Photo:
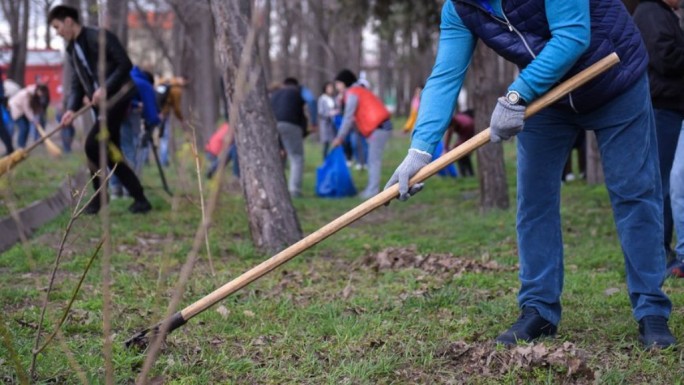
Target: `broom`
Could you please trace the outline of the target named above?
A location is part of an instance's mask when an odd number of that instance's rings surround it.
[[[41,138],[25,149],[18,149],[9,155],[0,159],[0,177],[4,175],[22,161],[27,158],[30,152],[41,144],[45,142],[48,147],[48,151],[52,154],[55,149],[60,155],[61,151],[52,141],[47,142],[51,136],[62,129],[63,125],[61,124],[50,132],[46,134],[40,127],[41,134]],[[84,106],[74,114],[74,119],[81,115],[92,107],[88,104]],[[50,143],[55,147],[51,151],[49,143]],[[39,128],[39,125],[35,126]]]
[[[55,157],[59,157],[62,155],[62,151],[51,139],[47,137],[45,129],[38,123],[36,121],[35,126],[41,137],[46,137],[45,142],[46,149],[51,156]]]

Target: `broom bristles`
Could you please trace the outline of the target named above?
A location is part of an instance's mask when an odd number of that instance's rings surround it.
[[[0,176],[4,175],[9,171],[17,164],[24,160],[28,154],[24,149],[18,149],[9,155],[4,157],[0,159]]]
[[[44,144],[45,144],[46,149],[51,156],[55,157],[59,157],[63,154],[62,153],[61,149],[49,138],[45,138]],[[39,124],[35,124],[36,128],[42,137],[46,137],[46,133],[42,126]]]

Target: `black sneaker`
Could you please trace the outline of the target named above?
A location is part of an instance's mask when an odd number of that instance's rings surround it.
[[[515,345],[520,341],[529,342],[542,336],[555,336],[557,327],[540,316],[537,310],[531,307],[524,307],[517,321],[505,332],[497,337],[495,342],[504,344],[508,346]]]
[[[141,214],[149,212],[152,208],[152,207],[149,201],[144,197],[143,198],[139,200],[135,200],[128,208],[129,212],[136,214]]]
[[[661,348],[663,349],[674,346],[677,342],[675,338],[671,333],[668,326],[668,319],[662,316],[644,316],[639,322],[639,341],[643,344],[645,348]]]

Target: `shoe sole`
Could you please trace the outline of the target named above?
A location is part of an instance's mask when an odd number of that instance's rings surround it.
[[[639,342],[645,350],[662,350],[670,348],[674,348],[676,347],[676,343],[668,345],[664,345],[654,342],[650,344],[646,344],[643,337],[641,335],[637,338]]]

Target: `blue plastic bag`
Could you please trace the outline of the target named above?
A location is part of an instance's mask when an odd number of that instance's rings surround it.
[[[458,172],[453,162],[446,167],[437,172],[439,176],[448,177],[458,177]],[[442,155],[444,148],[443,142],[440,142],[436,148],[432,158],[433,161],[440,157]]]
[[[350,173],[346,163],[346,159],[342,148],[338,146],[330,152],[321,166],[317,168],[316,190],[316,194],[321,197],[332,198],[338,198],[352,196],[356,195],[357,192]]]

